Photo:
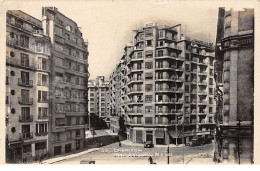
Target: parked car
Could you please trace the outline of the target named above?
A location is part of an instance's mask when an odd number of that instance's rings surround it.
[[[197,138],[193,138],[190,142],[186,143],[187,146],[199,146],[205,144],[205,139],[201,137]]]
[[[154,147],[154,143],[153,145],[152,141],[148,141],[144,144],[144,148],[150,148]]]

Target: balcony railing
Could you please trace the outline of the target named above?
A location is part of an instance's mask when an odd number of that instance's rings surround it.
[[[173,109],[171,110],[155,110],[155,113],[160,114],[164,114],[162,113],[167,114],[173,114],[177,111]]]
[[[156,88],[155,92],[156,91],[175,91],[177,89],[175,88]]]
[[[38,119],[48,119],[48,115],[38,115]]]
[[[140,88],[141,89],[132,89],[128,90],[128,93],[132,93],[141,92],[144,90]]]
[[[19,122],[32,122],[33,120],[33,115],[25,116],[20,115],[19,118]]]
[[[205,91],[198,91],[199,94],[207,94],[207,92]]]
[[[20,133],[19,136],[20,140],[32,139],[33,137],[33,133],[31,132],[22,132],[24,133]]]
[[[32,105],[33,103],[33,98],[26,98],[18,97],[18,103],[24,105]]]
[[[48,135],[48,132],[41,132],[37,133],[36,131],[35,136],[44,136]]]
[[[48,100],[50,99],[44,99],[38,98],[38,102],[41,103],[48,103]]]
[[[160,103],[167,102],[168,103],[173,102],[171,103],[175,102],[175,99],[161,99],[163,100],[158,100],[155,102]]]
[[[18,78],[18,85],[20,86],[29,87],[33,87],[33,80],[30,80],[24,81],[20,78]]]

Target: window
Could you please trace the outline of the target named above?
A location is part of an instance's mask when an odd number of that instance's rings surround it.
[[[36,52],[38,52],[43,53],[44,51],[44,44],[40,42],[36,42]]]
[[[66,26],[66,30],[71,31],[72,31],[72,26],[68,25]]]
[[[142,58],[142,52],[138,52],[137,54],[137,58]]]
[[[186,55],[186,60],[189,61],[190,59],[190,54],[187,54],[186,52],[185,57]]]
[[[38,69],[43,70],[47,70],[47,59],[40,57],[38,59]]]
[[[147,51],[145,52],[146,58],[152,58],[153,56],[153,51],[151,50],[152,51]]]
[[[80,130],[76,130],[76,136],[80,136]]]
[[[48,108],[40,107],[38,109],[38,116],[41,117],[47,117],[48,115]]]
[[[70,40],[70,35],[67,33],[64,34],[65,39]]]
[[[161,61],[160,60],[157,64],[157,68],[163,68],[163,62]]]
[[[146,95],[145,98],[145,102],[152,102],[152,95]]]
[[[151,92],[152,90],[153,85],[151,84],[146,84],[145,87],[145,91],[147,92]]]
[[[94,93],[90,93],[90,96],[94,96]]]
[[[141,124],[141,117],[137,117],[137,124]]]
[[[138,71],[140,69],[142,69],[142,63],[137,63],[137,67]]]
[[[145,113],[150,114],[148,113],[152,113],[152,106],[145,106]]]
[[[153,67],[153,63],[151,62],[146,62],[145,65],[146,69],[152,69]]]
[[[30,107],[21,107],[21,114],[22,118],[27,119],[31,118],[30,117]]]
[[[79,85],[79,78],[76,78],[76,85]]]
[[[63,74],[61,73],[55,73],[55,81],[59,82],[63,82]]]
[[[210,75],[213,76],[213,69],[210,69]]]
[[[211,97],[209,97],[209,104],[213,104],[213,98]]]
[[[21,66],[29,67],[29,55],[21,53]]]
[[[94,101],[94,98],[90,98],[90,101]]]
[[[189,86],[187,85],[185,85],[185,92],[189,92]]]
[[[164,37],[164,31],[162,30],[159,31],[159,36],[160,38]]]
[[[153,30],[151,29],[147,30],[145,30],[145,37],[148,37],[153,36]]]
[[[189,64],[185,64],[185,67],[186,71],[190,71],[190,67]]]
[[[213,66],[213,59],[210,59],[210,65]]]
[[[43,86],[48,86],[48,75],[44,74],[38,73],[38,85]]]
[[[56,43],[55,43],[54,47],[56,51],[63,52],[64,48],[63,50],[63,45]]]
[[[21,81],[23,85],[29,85],[29,72],[27,72],[21,71]]]
[[[80,125],[80,117],[76,117],[76,125]]]
[[[209,94],[212,95],[213,95],[213,88],[209,88]]]
[[[163,73],[161,72],[156,73],[158,74],[157,80],[158,79],[163,79]]]
[[[152,40],[147,40],[146,42],[146,46],[152,46]]]
[[[38,91],[38,102],[47,102],[48,100],[48,91]]]
[[[211,107],[209,107],[209,113],[212,113],[213,112],[213,108]]]
[[[145,73],[145,78],[146,80],[150,80],[153,79],[153,73]]]
[[[158,51],[158,57],[164,56],[163,55],[163,50],[159,50],[161,51]]]
[[[209,85],[213,85],[213,78],[209,78]]]
[[[145,117],[145,124],[152,124],[153,122],[153,118],[151,117]]]
[[[21,35],[20,38],[20,46],[27,48],[29,48],[29,38],[25,36]]]

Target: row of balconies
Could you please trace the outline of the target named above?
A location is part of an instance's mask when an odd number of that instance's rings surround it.
[[[26,116],[20,115],[19,118],[19,122],[23,123],[24,122],[32,122],[33,120],[33,115],[30,115]],[[48,115],[38,115],[38,119],[48,119]]]

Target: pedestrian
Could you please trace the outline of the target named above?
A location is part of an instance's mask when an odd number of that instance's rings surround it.
[[[153,160],[151,156],[148,158],[148,160],[149,164],[153,164]]]
[[[119,140],[119,147],[121,147],[121,142]]]
[[[41,162],[42,159],[40,154],[39,159],[39,164],[42,164],[42,160]]]

